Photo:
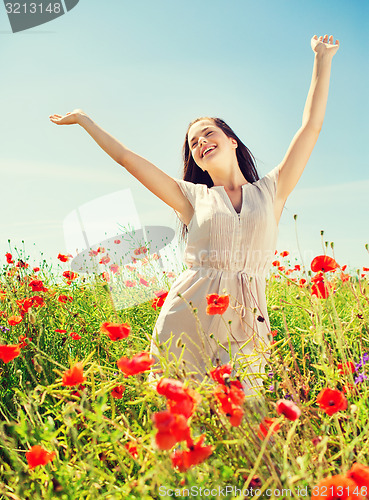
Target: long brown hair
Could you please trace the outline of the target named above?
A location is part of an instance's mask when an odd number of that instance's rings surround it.
[[[252,183],[260,179],[256,169],[256,160],[250,151],[236,135],[232,129],[220,118],[206,117],[202,117],[196,119],[190,123],[187,129],[186,135],[182,151],[184,165],[183,180],[195,183],[196,184],[205,184],[210,189],[214,184],[208,172],[203,170],[197,165],[193,159],[188,142],[188,132],[192,125],[201,120],[210,120],[225,133],[227,137],[235,139],[237,142],[236,154],[240,170],[248,182]],[[185,241],[188,231],[187,226],[179,220],[179,223],[182,228],[181,233],[182,240]]]

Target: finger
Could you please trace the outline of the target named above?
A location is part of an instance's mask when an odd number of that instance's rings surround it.
[[[328,35],[326,33],[324,37],[324,41],[325,43],[328,39]]]
[[[318,38],[317,35],[314,35],[313,38],[316,39]]]
[[[332,44],[333,44],[333,36],[332,34],[329,38],[329,43]]]
[[[336,39],[336,43],[335,44],[339,46],[339,41],[340,40]]]
[[[320,36],[319,39],[319,41],[322,41],[323,37],[324,36]]]

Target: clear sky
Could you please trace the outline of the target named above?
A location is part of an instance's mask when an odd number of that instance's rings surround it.
[[[126,189],[130,190],[141,224],[178,226],[174,211],[149,191],[98,147],[80,126],[57,126],[49,121],[49,114],[63,114],[80,107],[103,128],[173,177],[182,177],[181,150],[188,122],[200,115],[220,116],[231,126],[256,157],[259,176],[265,175],[281,161],[301,123],[304,106],[310,84],[314,57],[309,41],[313,35],[331,34],[340,40],[340,47],[333,59],[330,88],[325,120],[319,139],[299,183],[287,201],[279,226],[278,250],[289,250],[299,260],[293,214],[297,214],[298,242],[307,265],[315,255],[322,253],[320,230],[325,230],[324,240],[334,242],[336,260],[354,269],[369,265],[369,256],[364,247],[369,242],[368,95],[368,39],[366,29],[369,11],[368,2],[360,0],[348,1],[243,0],[157,1],[81,0],[74,9],[54,21],[20,33],[12,34],[4,6],[0,4],[1,180],[0,260],[5,264],[5,252],[22,246],[35,264],[43,259],[55,264],[57,255],[71,250],[70,235],[65,235],[66,221],[72,212],[89,203],[98,207],[98,199]],[[117,208],[111,218],[122,220],[135,214],[132,208],[123,213]]]

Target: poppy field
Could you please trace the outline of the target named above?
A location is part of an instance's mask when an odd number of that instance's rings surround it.
[[[272,353],[265,371],[259,398],[251,398],[244,393],[241,381],[246,374],[234,371],[232,363],[214,366],[201,383],[179,370],[167,344],[161,347],[161,368],[156,370],[156,381],[147,378],[154,361],[149,352],[153,327],[175,276],[168,272],[167,289],[155,289],[155,283],[138,274],[133,263],[129,268],[132,275],[124,293],[132,293],[133,283],[152,287],[158,298],[130,308],[117,311],[111,296],[109,284],[120,272],[119,266],[106,266],[106,272],[87,278],[69,269],[70,255],[59,254],[58,259],[66,269],[58,277],[45,262],[32,268],[25,257],[11,250],[3,256],[0,290],[0,498],[16,500],[41,499],[91,499],[224,498],[234,499],[257,498],[369,499],[369,267],[351,271],[327,254],[327,244],[322,253],[305,265],[293,261],[287,250],[276,253],[266,290],[271,329],[270,338]],[[227,308],[228,296],[207,296],[207,314],[222,314]],[[101,263],[105,252],[101,247]]]

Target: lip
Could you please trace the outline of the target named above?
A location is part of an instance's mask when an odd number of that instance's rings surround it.
[[[208,145],[202,149],[201,152],[201,158],[204,158],[204,153],[207,149],[212,148],[214,148],[210,151],[209,152],[206,156],[216,149],[216,146],[214,145]]]

